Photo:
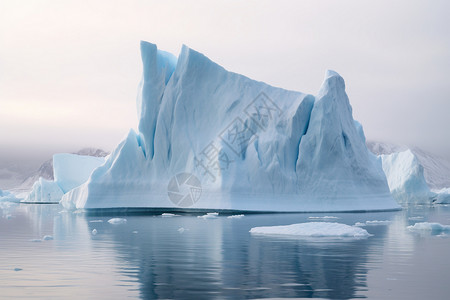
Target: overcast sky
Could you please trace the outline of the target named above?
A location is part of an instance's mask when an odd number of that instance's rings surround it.
[[[368,139],[415,145],[450,159],[450,1],[334,1],[134,1],[33,1],[1,0],[0,5],[0,165],[28,153],[37,153],[43,157],[50,156],[53,152],[74,151],[86,146],[98,147],[111,151],[131,128],[137,128],[136,103],[137,88],[141,75],[139,40],[154,42],[159,48],[178,54],[183,43],[201,52],[227,69],[276,86],[313,94],[317,93],[326,69],[333,69],[344,77],[355,118],[363,124]]]

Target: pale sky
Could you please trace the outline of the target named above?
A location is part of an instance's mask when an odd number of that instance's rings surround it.
[[[178,55],[182,44],[201,52],[227,69],[276,86],[313,94],[317,94],[326,69],[333,69],[344,77],[355,118],[363,124],[367,139],[414,145],[450,159],[450,32],[450,1],[364,1],[360,0],[348,1],[157,1],[34,1],[0,0],[0,165],[26,154],[35,153],[41,158],[50,157],[53,152],[73,151],[89,146],[111,151],[131,128],[137,128],[136,103],[137,88],[141,75],[139,40],[145,40],[157,44],[159,48]]]

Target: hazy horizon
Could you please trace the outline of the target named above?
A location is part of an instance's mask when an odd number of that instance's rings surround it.
[[[355,0],[342,2],[326,1],[218,1],[213,4],[207,1],[174,1],[161,3],[146,1],[80,3],[76,1],[1,1],[0,7],[0,167],[12,163],[36,163],[56,152],[73,152],[85,147],[94,147],[111,151],[137,122],[135,101],[141,74],[139,41],[144,40],[157,44],[159,48],[178,55],[182,44],[188,45],[229,70],[272,85],[317,95],[326,69],[333,69],[344,77],[355,119],[362,123],[368,140],[415,146],[450,160],[450,146],[448,114],[450,110],[448,70],[450,66],[450,21],[447,16],[450,4],[444,1],[411,3],[405,0],[395,2],[381,1],[366,3]]]

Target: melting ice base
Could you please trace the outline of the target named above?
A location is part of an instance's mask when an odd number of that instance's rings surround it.
[[[391,197],[381,163],[367,150],[362,126],[353,120],[351,107],[345,91],[344,81],[336,72],[328,71],[318,95],[314,96],[273,87],[226,70],[203,55],[185,46],[177,58],[149,43],[141,42],[143,77],[138,98],[139,133],[131,131],[113,152],[104,165],[95,169],[87,182],[65,194],[61,202],[67,209],[84,208],[168,208],[255,211],[359,211],[397,209],[397,205]],[[186,198],[179,188],[187,181],[191,195]],[[186,174],[194,176],[187,180]],[[200,183],[193,183],[195,177]]]

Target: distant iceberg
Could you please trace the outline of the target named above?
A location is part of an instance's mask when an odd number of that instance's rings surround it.
[[[8,191],[4,190],[0,190],[0,202],[19,202],[20,200],[20,199],[16,197],[17,196]]]
[[[93,170],[105,163],[105,157],[98,157],[64,153],[62,153],[53,155],[53,168],[54,180],[48,180],[41,177],[33,184],[31,192],[26,197],[24,201],[27,202],[59,202],[64,194],[72,189],[77,187],[88,180]]]
[[[392,195],[400,204],[430,204],[436,196],[436,193],[432,192],[428,186],[424,176],[424,171],[423,167],[419,162],[415,155],[409,149],[402,152],[398,152],[387,155],[379,155],[382,161],[383,169],[386,175]]]
[[[139,132],[131,131],[110,155],[105,164],[95,169],[87,182],[67,192],[60,201],[66,209],[131,208],[150,208],[172,210],[184,210],[295,211],[361,211],[397,209],[399,205],[392,199],[380,161],[367,150],[362,126],[353,120],[351,107],[345,91],[344,79],[335,72],[328,71],[318,95],[314,96],[273,87],[226,70],[200,53],[184,46],[178,58],[169,53],[157,49],[156,45],[141,41],[143,76],[137,102],[138,106]]]

